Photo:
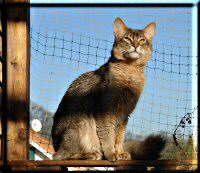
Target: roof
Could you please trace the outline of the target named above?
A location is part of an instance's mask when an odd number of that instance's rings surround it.
[[[30,131],[30,144],[35,148],[40,151],[40,152],[46,156],[50,159],[52,158],[52,156],[54,153],[55,152],[52,144],[51,140],[46,138],[39,133],[34,131],[31,128]]]

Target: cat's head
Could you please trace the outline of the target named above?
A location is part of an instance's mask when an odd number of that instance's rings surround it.
[[[114,23],[114,28],[115,42],[113,48],[113,52],[114,56],[118,59],[127,60],[127,59],[136,60],[142,59],[145,61],[149,60],[151,58],[152,48],[152,41],[154,34],[156,31],[156,24],[155,22],[151,23],[148,25],[142,30],[138,30],[130,28],[128,28],[122,20],[123,19],[117,18]]]

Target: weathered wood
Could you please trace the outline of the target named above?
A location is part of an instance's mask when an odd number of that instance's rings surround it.
[[[102,167],[111,166],[134,166],[132,165],[139,166],[152,166],[171,165],[197,165],[197,160],[165,160],[149,161],[139,160],[121,161],[112,162],[105,160],[96,161],[90,160],[69,160],[61,161],[49,160],[46,160],[42,161],[10,161],[7,163],[11,166],[52,166],[104,166]]]
[[[17,4],[30,3],[30,0],[6,0],[5,2],[8,4],[14,4],[12,3]]]
[[[60,166],[47,166],[49,167],[45,166],[12,166],[11,169],[11,171],[43,171],[41,172],[45,171],[49,171],[47,172],[52,171],[50,172],[55,171],[60,171],[62,170]]]
[[[0,160],[2,157],[2,149],[1,151],[2,147],[2,89],[0,86]],[[0,34],[1,32],[0,39],[0,58],[2,58],[2,28],[1,19],[0,21]],[[2,83],[2,64],[0,61],[0,83]],[[1,18],[2,14],[1,16],[1,10],[0,13],[0,20]]]
[[[148,161],[138,160],[126,161],[122,161],[112,162],[104,160],[99,161],[77,160],[56,161],[50,160],[51,161],[44,160],[46,161],[12,161],[8,162],[9,167],[13,170],[30,170],[38,170],[42,171],[55,170],[66,170],[68,166],[69,167],[99,167],[116,167],[116,170],[132,170],[142,172],[149,170],[150,171],[163,171],[167,172],[168,170],[171,171],[189,171],[193,170],[193,171],[197,169],[197,160],[184,160],[180,161],[174,160],[168,160]]]
[[[7,81],[6,86],[7,103],[6,104],[7,108],[6,114],[7,120],[7,160],[25,160],[29,158],[29,131],[28,133],[29,125],[29,76],[30,70],[29,71],[30,62],[29,64],[30,56],[30,50],[29,21],[30,15],[29,8],[21,7],[8,7],[7,10],[7,60],[6,65],[7,69],[6,74]],[[12,1],[10,0],[6,2],[18,2],[22,3],[28,0],[14,0]]]

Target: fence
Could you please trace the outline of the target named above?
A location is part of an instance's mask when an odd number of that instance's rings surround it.
[[[7,153],[6,159],[14,161],[7,163],[4,157],[4,164],[12,166],[23,165],[30,169],[36,166],[45,166],[49,165],[66,166],[105,166],[109,167],[124,166],[140,166],[144,169],[148,166],[153,165],[157,170],[161,166],[171,165],[175,169],[195,169],[189,164],[195,166],[197,157],[197,98],[194,93],[198,91],[193,87],[197,85],[197,52],[196,48],[192,43],[192,13],[191,6],[187,6],[179,9],[169,8],[165,9],[140,7],[139,9],[135,8],[133,12],[130,8],[112,7],[105,9],[93,7],[89,9],[83,7],[78,9],[76,8],[40,8],[32,7],[30,10],[30,88],[29,84],[29,33],[26,29],[29,25],[29,10],[25,9],[23,12],[24,16],[18,16],[18,18],[25,22],[25,25],[15,24],[7,24],[7,67],[6,65],[7,73],[3,78],[7,85],[3,88],[6,93],[3,101],[7,101],[7,111],[5,111],[7,116],[7,124],[2,128],[7,132],[4,134],[10,138],[8,141],[4,140],[6,147],[3,152]],[[53,115],[61,99],[71,82],[78,76],[85,72],[96,69],[108,60],[114,39],[113,36],[113,19],[118,15],[122,15],[129,24],[140,28],[145,26],[153,20],[157,21],[158,27],[156,35],[153,44],[153,56],[146,69],[147,80],[145,89],[135,110],[129,120],[127,129],[126,140],[137,139],[142,139],[150,133],[162,133],[167,136],[168,142],[160,161],[153,162],[149,161],[120,161],[115,163],[111,163],[107,161],[45,161],[41,162],[35,161],[19,161],[22,160],[50,160],[54,151],[52,146],[50,133],[52,125]],[[10,7],[7,12],[8,19],[12,20],[16,17],[17,13],[8,14]],[[30,110],[30,120],[27,121],[27,110]],[[22,38],[22,30],[26,31],[27,36]],[[21,30],[11,30],[17,26],[21,26]],[[25,52],[21,53],[21,47],[26,47]],[[140,15],[142,20],[138,21],[136,15]],[[6,152],[6,148],[13,148]],[[12,136],[17,130],[18,134]],[[77,15],[78,10],[81,15]],[[15,52],[9,51],[15,49]],[[40,122],[33,120],[38,119]],[[26,72],[24,77],[24,69]]]

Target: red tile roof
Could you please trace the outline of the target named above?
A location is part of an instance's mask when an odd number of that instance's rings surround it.
[[[31,129],[30,132],[30,139],[42,148],[48,152],[46,153],[53,154],[55,152],[51,141],[43,136],[37,132],[36,132]]]

